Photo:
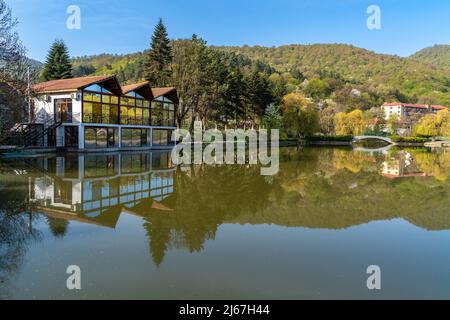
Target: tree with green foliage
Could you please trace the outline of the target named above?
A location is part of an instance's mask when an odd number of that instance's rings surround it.
[[[308,96],[316,100],[324,99],[328,97],[331,93],[332,91],[328,83],[327,82],[323,80],[318,78],[313,78],[315,79],[310,80],[304,89],[304,93]]]
[[[388,131],[388,133],[392,135],[396,135],[401,126],[400,123],[400,119],[398,115],[396,114],[392,114],[387,121],[386,124]]]
[[[294,69],[289,70],[290,75],[295,79],[300,82],[303,82],[306,78],[304,74],[297,68],[292,68]]]
[[[368,119],[361,110],[355,110],[347,114],[343,112],[336,114],[335,119],[335,127],[336,135],[343,135],[341,136],[350,135],[362,135],[366,131],[368,124]]]
[[[266,109],[266,110],[265,114],[263,118],[263,122],[262,123],[265,128],[269,130],[274,129],[280,129],[282,128],[282,124],[283,118],[279,111],[278,107],[277,107],[273,104]]]
[[[269,76],[269,80],[271,81],[272,85],[272,91],[275,105],[280,105],[284,96],[288,94],[288,85],[287,81],[283,76],[278,73],[274,73]]]
[[[146,56],[145,69],[144,76],[147,81],[149,81],[152,87],[162,87],[171,85],[171,65],[173,57],[171,45],[165,25],[163,23],[162,19],[160,19],[153,33],[150,49]]]
[[[437,120],[439,127],[441,136],[448,137],[450,136],[450,110],[448,109],[443,109],[437,113]]]
[[[79,65],[73,68],[73,72],[72,73],[74,77],[82,77],[87,76],[96,72],[96,68],[94,66],[87,64],[86,65],[82,64],[84,65]],[[120,74],[120,69],[119,72]],[[120,81],[120,78],[119,79]]]
[[[305,137],[314,135],[319,127],[318,113],[316,107],[307,99],[302,95],[298,93],[292,93],[285,96],[282,102],[281,109],[283,116],[283,126],[288,134],[294,137]]]
[[[267,74],[254,68],[250,69],[241,67],[242,57],[230,54],[226,54],[207,45],[205,41],[195,35],[189,40],[179,40],[173,43],[173,68],[172,79],[173,85],[177,87],[180,99],[177,118],[179,127],[184,125],[186,119],[190,120],[189,129],[193,130],[195,120],[200,120],[207,127],[210,122],[214,125],[244,127],[249,123],[253,125],[259,123],[266,109],[273,101],[273,88]]]
[[[334,124],[335,116],[335,111],[333,107],[332,106],[328,106],[324,108],[322,108],[319,112],[319,127],[320,133],[324,134],[325,135],[330,135],[334,134],[335,130],[335,122]]]
[[[334,121],[335,125],[335,131],[336,135],[346,136],[352,134],[352,129],[348,124],[347,117],[346,113],[342,112],[340,112],[335,115]]]
[[[214,81],[213,74],[208,75],[211,58],[210,53],[205,41],[198,38],[194,35],[192,39],[180,41],[174,44],[173,51],[174,52],[173,63],[172,83],[177,89],[180,98],[180,102],[178,112],[177,119],[180,126],[189,114],[191,117],[190,129],[193,130],[195,121],[197,117],[203,118],[205,111],[205,106],[203,103],[206,91],[210,89],[209,83]]]
[[[434,114],[429,114],[425,116],[424,116],[414,128],[413,131],[415,135],[425,137],[435,137],[439,135],[440,134],[439,125],[437,120],[437,116]]]
[[[279,73],[288,72],[294,68],[298,69],[310,80],[316,78],[325,80],[340,77],[340,82],[353,87],[357,86],[361,92],[367,91],[370,96],[368,108],[378,107],[387,101],[395,101],[409,103],[419,103],[424,99],[430,99],[430,104],[437,104],[450,106],[450,97],[448,89],[448,85],[450,78],[448,71],[442,67],[430,68],[430,63],[424,63],[414,59],[376,53],[350,45],[340,44],[318,44],[316,45],[288,45],[276,47],[249,46],[239,47],[221,47],[220,49],[245,55],[252,59],[256,59],[269,64]],[[446,61],[445,51],[439,54],[441,62]],[[348,112],[359,106],[350,109],[338,110]],[[397,95],[399,99],[392,97]]]
[[[267,75],[261,73],[257,71],[253,71],[253,72],[244,77],[244,79],[246,86],[246,93],[248,104],[245,117],[254,121],[257,118],[261,119],[268,106],[274,102],[274,97],[271,83]]]
[[[72,70],[72,66],[70,58],[69,51],[63,40],[55,40],[51,47],[47,56],[45,66],[42,75],[43,80],[47,81],[54,80],[68,79],[73,77]]]

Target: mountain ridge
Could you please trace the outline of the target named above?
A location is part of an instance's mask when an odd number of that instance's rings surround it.
[[[442,61],[446,62],[447,45],[425,48],[408,57],[378,53],[352,45],[340,43],[333,44],[285,45],[277,47],[253,46],[211,46],[215,49],[236,54],[254,61],[259,61],[271,67],[280,74],[287,73],[295,69],[300,71],[307,79],[320,78],[339,78],[350,86],[364,89],[383,97],[389,96],[389,92],[399,92],[399,96],[404,96],[403,102],[414,102],[440,104],[450,106],[450,68],[440,66]],[[115,54],[106,54],[78,57],[73,58],[74,75],[78,76],[113,73],[118,75],[119,79],[125,83],[138,82],[143,79],[144,57],[145,51],[121,55]]]
[[[410,58],[429,63],[433,65],[438,67],[450,69],[450,45],[440,44],[441,45],[436,45],[429,47],[423,49],[410,56]]]

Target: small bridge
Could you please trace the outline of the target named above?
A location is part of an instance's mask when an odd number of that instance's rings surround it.
[[[377,136],[355,136],[353,140],[353,142],[357,142],[367,140],[379,140],[387,143],[391,145],[395,145],[395,144],[391,139],[387,137]]]
[[[357,147],[353,149],[355,151],[369,153],[373,155],[375,154],[384,153],[384,154],[388,152],[389,150],[393,148],[394,145],[392,144],[381,148],[373,149],[361,147]]]

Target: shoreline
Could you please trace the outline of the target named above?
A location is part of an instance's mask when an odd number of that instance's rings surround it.
[[[71,150],[59,151],[55,148],[35,148],[25,149],[3,148],[0,153],[0,159],[33,157],[51,154],[104,154],[121,152],[132,153],[150,151],[160,152],[169,149],[165,148],[146,148],[138,149],[140,148],[117,149],[88,151],[84,150],[78,152],[72,149]],[[283,148],[290,147],[303,147],[307,146],[316,147],[356,147],[351,141],[319,141],[297,140],[289,139],[287,140],[280,140],[279,146]],[[399,142],[391,145],[402,148],[419,148],[442,149],[450,149],[450,141],[438,141],[436,142],[428,142],[424,143],[412,142]]]

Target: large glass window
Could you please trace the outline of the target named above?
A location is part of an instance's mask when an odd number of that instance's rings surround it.
[[[164,97],[160,97],[152,102],[152,111],[151,115],[152,119],[151,122],[153,126],[162,126],[175,127],[175,108],[173,102],[168,99]]]
[[[83,93],[83,122],[86,123],[109,124],[118,124],[119,104],[119,97],[112,95],[111,92],[103,88],[98,85],[94,85],[85,89]]]
[[[122,131],[122,147],[144,147],[149,146],[150,138],[150,129],[131,129],[123,128]]]
[[[163,126],[163,103],[158,101],[154,101],[152,104],[151,116],[152,120],[152,126]]]
[[[121,112],[120,117],[120,123],[123,125],[143,125],[148,126],[150,123],[150,112],[149,108],[151,103],[147,100],[146,100],[141,96],[133,92],[132,92],[120,98],[120,108]]]
[[[97,149],[110,148],[114,148],[118,147],[118,128],[109,128],[89,127],[85,127],[85,149]]]
[[[172,141],[172,136],[173,130],[153,129],[153,136],[152,140],[153,142],[153,146],[169,146],[173,144]]]

